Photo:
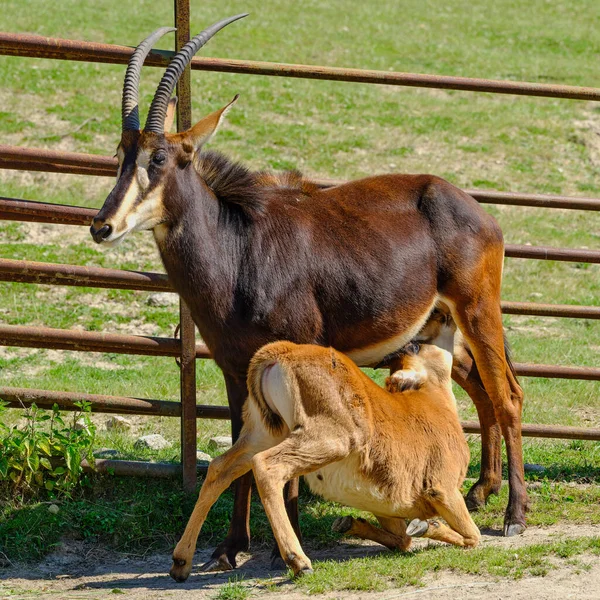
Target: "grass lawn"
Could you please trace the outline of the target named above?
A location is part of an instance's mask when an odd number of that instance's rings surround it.
[[[211,73],[192,73],[195,119],[227,103],[236,92],[242,95],[211,146],[256,168],[299,168],[309,175],[346,179],[384,172],[430,172],[464,188],[600,196],[600,105],[589,102]],[[194,32],[223,16],[247,10],[252,14],[212,40],[202,55],[600,87],[600,3],[589,0],[536,3],[523,0],[362,2],[343,0],[296,2],[227,0],[207,3],[191,2]],[[4,143],[113,155],[119,137],[122,66],[0,56],[0,130]],[[9,532],[14,556],[33,559],[49,551],[59,538],[78,530],[113,547],[140,550],[173,544],[192,504],[167,486],[114,481],[105,487],[95,484],[53,518],[38,519],[45,505],[18,507],[7,501],[0,510],[0,548]],[[178,320],[176,305],[151,306],[149,293],[2,283],[0,287],[0,323],[171,336]],[[11,348],[0,348],[0,384],[5,385],[171,399],[178,398],[178,369],[173,359]],[[0,15],[0,30],[135,46],[149,31],[172,22],[172,2],[140,1],[124,6],[114,0],[47,2],[6,0]],[[544,464],[546,472],[535,491],[530,523],[599,522],[600,444],[527,440],[524,461]],[[115,250],[105,252],[92,243],[86,228],[0,222],[0,257],[132,269],[163,270],[150,235],[136,233]],[[517,362],[600,366],[600,321],[506,316],[505,325]],[[504,300],[594,305],[600,300],[600,265],[508,259],[504,265]],[[593,212],[489,206],[511,243],[599,249],[600,217]],[[524,422],[600,427],[600,382],[525,378]],[[3,196],[98,207],[112,188],[109,178],[0,171]],[[171,449],[152,454],[134,449],[131,434],[110,434],[100,427],[97,446],[117,448],[125,458],[175,460],[179,451],[176,419],[137,419],[135,433],[159,431],[174,443]],[[221,375],[211,361],[198,361],[198,403],[226,403]],[[305,520],[318,513],[324,524],[308,528],[307,539],[331,544],[328,525],[343,509],[305,496]],[[212,546],[224,534],[230,499],[224,498],[201,542]],[[506,500],[504,494],[477,517],[479,526],[499,526]],[[161,71],[147,68],[142,77],[142,115],[149,104]],[[205,449],[209,436],[227,431],[227,422],[199,421],[199,448]],[[457,391],[462,418],[475,419],[475,410],[464,394]],[[178,506],[169,521],[161,520],[150,504],[157,497],[156,507]],[[265,517],[256,516],[255,539],[268,539]],[[476,475],[479,460],[478,438],[473,438],[471,477]],[[594,483],[597,487],[571,488],[568,484]],[[13,410],[7,419],[17,421],[20,413]],[[138,533],[151,522],[150,534]]]

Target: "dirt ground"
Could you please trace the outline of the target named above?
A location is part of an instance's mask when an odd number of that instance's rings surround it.
[[[114,598],[116,594],[137,600],[153,600],[183,597],[190,600],[206,600],[215,597],[223,583],[227,582],[233,573],[199,574],[196,570],[185,584],[176,584],[168,575],[170,560],[169,554],[156,554],[143,559],[109,553],[104,549],[77,542],[68,542],[34,568],[15,565],[0,569],[0,599],[46,598],[72,600]],[[379,592],[336,592],[319,596],[324,599],[383,600],[402,598],[462,599],[468,596],[469,600],[512,599],[542,600],[575,598],[579,600],[600,600],[600,562],[596,556],[581,555],[579,561],[590,566],[584,571],[565,561],[556,561],[557,567],[543,577],[528,577],[518,580],[472,576],[445,571],[428,575],[422,587],[407,587]],[[244,555],[236,572],[251,588],[251,597],[264,597],[268,600],[299,600],[307,597],[284,574],[270,571],[270,552],[265,551]],[[600,525],[559,525],[547,528],[531,528],[517,538],[503,538],[493,531],[483,531],[482,544],[516,549],[529,544],[557,541],[571,537],[600,536]],[[308,552],[313,559],[345,559],[376,554],[385,550],[374,544],[351,541],[326,550]],[[210,556],[210,549],[196,553],[196,564],[200,565]],[[260,580],[274,575],[274,586],[267,587]],[[426,544],[426,540],[416,540],[417,544]]]

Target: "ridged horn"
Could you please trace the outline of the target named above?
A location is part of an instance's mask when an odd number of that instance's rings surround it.
[[[221,20],[214,24],[197,35],[184,45],[171,61],[160,82],[151,105],[144,131],[160,134],[164,133],[164,123],[169,100],[178,80],[194,55],[218,32],[229,24],[248,15],[248,13],[244,13]]]
[[[155,43],[162,37],[170,32],[176,31],[176,29],[171,27],[164,27],[155,31],[137,46],[129,60],[124,80],[122,100],[122,129],[123,131],[140,129],[138,98],[139,94],[139,84],[141,71],[144,61]]]

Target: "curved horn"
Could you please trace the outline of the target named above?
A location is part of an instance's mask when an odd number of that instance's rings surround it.
[[[122,130],[140,130],[138,100],[138,94],[141,69],[145,60],[153,45],[162,37],[170,32],[176,31],[176,28],[164,27],[155,31],[138,45],[130,58],[126,72],[124,82],[122,100]]]
[[[164,124],[168,103],[176,83],[194,55],[219,31],[229,24],[248,15],[248,13],[244,13],[224,19],[214,24],[197,35],[184,45],[171,61],[160,82],[151,105],[144,131],[160,134],[164,133]]]

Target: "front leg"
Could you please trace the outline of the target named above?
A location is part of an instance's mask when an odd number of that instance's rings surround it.
[[[201,571],[222,571],[231,570],[236,567],[236,557],[239,552],[248,550],[250,542],[250,529],[249,525],[250,513],[250,505],[252,482],[252,473],[248,472],[235,481],[233,516],[227,536],[217,547],[213,553],[210,560],[201,567]],[[238,380],[224,373],[229,406],[231,414],[232,441],[235,445],[242,428],[242,409],[248,395],[245,380]]]

